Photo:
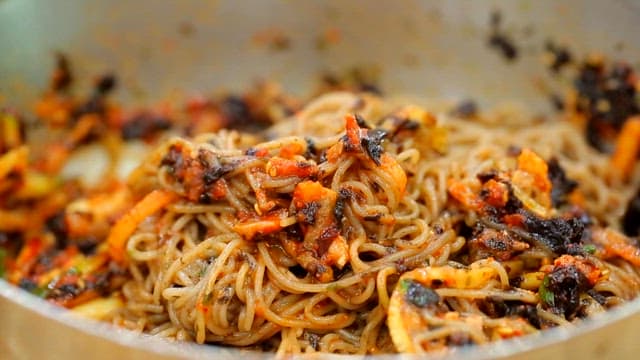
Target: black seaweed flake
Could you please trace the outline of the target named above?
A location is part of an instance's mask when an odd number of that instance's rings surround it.
[[[456,105],[452,112],[453,115],[463,118],[472,118],[477,114],[478,110],[478,106],[476,102],[472,99],[465,99]]]
[[[355,117],[355,119],[357,123],[360,128],[369,129],[370,129],[370,127],[362,116],[358,114],[356,114]]]
[[[373,160],[376,165],[381,165],[380,159],[384,151],[382,145],[382,141],[387,135],[386,131],[379,129],[374,129],[368,131],[366,135],[361,138],[361,145],[369,157]]]
[[[640,188],[637,193],[630,200],[627,206],[626,210],[622,219],[622,227],[626,235],[631,236],[638,236],[640,233]]]
[[[344,188],[339,190],[338,197],[333,211],[335,219],[336,219],[339,226],[342,224],[342,220],[344,216],[344,210],[346,203],[346,201],[352,198],[352,194],[350,190]]]
[[[222,112],[228,120],[228,126],[231,128],[241,128],[245,127],[253,122],[249,109],[248,105],[246,103],[240,96],[230,95],[223,99],[220,104]]]
[[[128,140],[148,137],[158,132],[169,129],[173,123],[168,118],[148,113],[142,113],[133,117],[124,123],[121,129],[121,135],[124,140]]]
[[[558,45],[552,41],[546,41],[545,48],[553,57],[552,61],[549,66],[550,70],[554,73],[558,73],[562,68],[570,64],[573,58],[571,54],[567,48],[562,46]]]
[[[67,57],[62,53],[56,53],[56,68],[52,79],[51,86],[54,91],[66,91],[71,85],[73,81],[73,76],[71,70],[70,64]]]
[[[576,313],[580,304],[579,297],[581,293],[589,289],[590,286],[586,276],[573,265],[557,266],[552,272],[548,274],[543,283],[546,288],[545,291],[549,291],[553,295],[542,301],[546,307],[551,309],[553,313],[562,314],[570,320]]]
[[[402,285],[406,287],[405,299],[410,303],[418,307],[423,308],[427,306],[437,304],[440,300],[440,296],[433,289],[429,288],[414,280],[409,279],[407,280],[403,280],[404,284]]]
[[[207,168],[204,173],[203,178],[205,185],[210,185],[220,179],[229,172],[233,171],[235,167],[231,164],[224,164],[222,165],[218,165],[212,166]]]
[[[316,149],[315,143],[313,139],[309,137],[305,137],[306,146],[307,146],[304,156],[308,159],[317,154],[317,147]]]
[[[106,109],[105,97],[113,91],[117,85],[117,79],[115,75],[111,73],[108,73],[98,78],[94,86],[94,90],[90,97],[81,105],[76,109],[75,109],[73,114],[74,118],[78,118],[83,115],[88,114],[103,114]]]
[[[574,81],[574,86],[579,95],[576,109],[587,117],[586,135],[588,143],[593,147],[602,152],[608,152],[612,150],[613,134],[620,130],[625,121],[632,116],[640,113],[640,106],[638,102],[635,84],[635,75],[631,67],[627,64],[619,62],[607,68],[604,63],[598,60],[587,60],[579,67],[579,74]]]
[[[107,73],[102,76],[98,79],[96,83],[95,88],[96,93],[101,95],[105,95],[109,93],[114,90],[117,84],[117,79],[115,75],[111,73]]]
[[[524,218],[523,224],[525,228],[531,235],[535,239],[543,244],[556,254],[566,254],[572,247],[581,245],[582,236],[585,230],[585,225],[579,218],[573,217],[568,219],[560,218],[543,219],[524,210],[519,210]]]
[[[314,225],[316,221],[316,217],[318,209],[320,208],[320,204],[314,201],[312,202],[305,203],[303,207],[299,210],[302,215],[302,222],[309,225]]]
[[[548,177],[552,185],[551,196],[553,206],[557,208],[562,205],[566,204],[568,195],[578,186],[577,182],[571,179],[567,178],[565,171],[560,165],[557,158],[553,157],[547,162],[548,166]]]
[[[501,28],[502,18],[500,11],[495,11],[492,13],[490,22],[491,28],[491,32],[489,38],[488,45],[492,48],[496,49],[506,60],[511,61],[517,59],[519,53],[518,49],[510,37],[503,33]]]

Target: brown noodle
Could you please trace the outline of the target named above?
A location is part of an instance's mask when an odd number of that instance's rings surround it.
[[[590,148],[570,123],[561,121],[523,122],[511,127],[488,122],[463,120],[443,114],[437,115],[437,125],[426,124],[414,135],[391,140],[385,144],[385,152],[395,158],[407,174],[407,187],[403,194],[392,177],[380,167],[366,166],[358,156],[341,155],[339,161],[318,163],[320,181],[335,192],[348,188],[359,195],[358,201],[346,201],[342,234],[347,239],[349,261],[332,282],[319,282],[310,274],[295,274],[290,270],[299,264],[273,240],[247,240],[234,231],[238,211],[253,211],[256,201],[256,186],[277,194],[292,194],[299,177],[264,177],[265,160],[245,156],[247,148],[264,149],[270,154],[294,143],[306,149],[310,136],[319,154],[339,142],[344,133],[343,116],[354,112],[375,123],[397,107],[374,96],[360,96],[350,93],[330,93],[311,102],[295,116],[272,127],[262,143],[241,133],[225,130],[191,140],[173,139],[157,151],[131,178],[132,185],[170,189],[184,195],[186,190],[159,163],[171,145],[178,144],[192,152],[204,151],[215,155],[221,162],[241,164],[224,176],[229,189],[224,199],[207,205],[182,200],[141,224],[126,245],[132,279],[122,287],[126,307],[112,319],[114,323],[151,334],[181,340],[276,350],[283,355],[318,351],[355,354],[396,352],[386,323],[391,294],[401,274],[415,268],[427,266],[466,266],[459,256],[467,241],[457,225],[478,223],[477,213],[459,211],[447,192],[449,179],[466,181],[489,169],[507,170],[514,161],[505,155],[510,145],[531,149],[545,159],[556,156],[570,178],[575,179],[584,195],[587,212],[601,225],[616,227],[633,189],[632,185],[610,184],[608,158]],[[457,334],[466,333],[471,342],[480,344],[496,340],[491,329],[510,328],[525,334],[536,330],[530,323],[509,317],[490,317],[476,300],[489,298],[537,305],[537,315],[546,322],[561,325],[571,321],[540,306],[538,293],[511,286],[509,271],[502,262],[485,258],[472,265],[492,269],[496,274],[483,288],[471,289],[443,287],[436,290],[451,310],[461,314],[458,318],[442,318],[427,311],[420,313],[429,326],[414,341],[437,349]],[[607,307],[634,298],[640,290],[639,270],[621,259],[601,260],[593,258],[601,269],[606,269],[608,276],[593,287],[596,291],[608,294]],[[445,153],[434,144],[436,132],[446,128],[448,146]],[[536,247],[521,253],[520,258],[541,259],[549,255]],[[605,308],[592,300],[590,314]],[[474,317],[481,320],[483,326],[472,326]],[[291,226],[295,217],[281,220]],[[638,173],[629,184],[638,183]],[[374,214],[378,221],[365,220]]]

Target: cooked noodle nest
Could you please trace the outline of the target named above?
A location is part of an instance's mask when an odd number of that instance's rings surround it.
[[[557,157],[569,177],[577,181],[585,199],[585,210],[600,223],[616,227],[624,204],[634,191],[630,185],[611,186],[607,179],[607,158],[591,149],[568,122],[554,121],[520,127],[505,127],[455,118],[442,113],[418,112],[392,105],[379,98],[343,92],[324,95],[308,104],[302,111],[270,128],[262,142],[238,132],[224,130],[191,140],[173,139],[159,149],[131,176],[132,189],[162,188],[177,192],[182,199],[145,221],[127,241],[128,265],[132,278],[122,289],[126,307],[111,319],[119,325],[173,339],[238,346],[290,354],[321,351],[352,354],[433,351],[457,344],[482,343],[538,331],[524,318],[489,316],[478,301],[490,298],[538,306],[537,314],[546,321],[559,324],[571,322],[540,307],[537,291],[513,287],[513,276],[504,262],[491,258],[464,264],[468,237],[460,231],[462,224],[472,228],[480,215],[462,211],[447,192],[451,179],[471,183],[480,172],[513,168],[514,159],[504,154],[511,145],[531,149],[543,158]],[[287,249],[291,236],[286,229],[300,224],[292,196],[303,179],[297,176],[269,176],[269,161],[287,148],[301,149],[291,159],[318,168],[313,178],[330,194],[349,194],[344,200],[338,235],[344,238],[345,264],[332,263],[331,280],[322,279]],[[220,165],[235,164],[224,176],[226,190],[223,196],[207,204],[188,200],[189,187],[176,180],[162,163],[174,145],[194,158],[203,153]],[[340,151],[332,161],[326,160],[347,135],[343,117],[357,112],[372,127],[385,125],[386,114],[413,113],[419,130],[406,131],[388,126],[396,134],[385,139],[382,166],[375,164],[365,151]],[[635,297],[640,289],[640,279],[637,268],[621,260],[593,260],[608,273],[594,287],[609,296],[608,304],[620,303]],[[269,214],[270,200],[283,212],[269,224],[281,229],[264,236],[248,237],[237,230],[242,213]],[[544,263],[549,254],[532,247],[521,254],[517,261]],[[407,290],[417,287],[424,297],[419,307],[407,301]],[[603,305],[593,304],[592,311],[603,311]],[[247,156],[248,149],[264,156]]]

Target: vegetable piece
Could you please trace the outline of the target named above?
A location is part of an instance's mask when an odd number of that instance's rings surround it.
[[[548,275],[546,275],[543,279],[538,291],[541,302],[551,307],[555,306],[555,297],[553,293],[549,289],[549,285],[550,279]]]
[[[588,260],[580,256],[563,255],[554,261],[554,266],[552,271],[545,276],[539,290],[539,295],[544,308],[548,308],[551,312],[562,315],[568,319],[572,319],[576,314],[580,306],[580,295],[593,287],[599,278],[600,274],[600,269]]]
[[[504,207],[507,203],[509,199],[509,190],[506,184],[499,182],[494,179],[491,179],[483,184],[481,195],[484,201],[490,205],[496,207]]]
[[[30,225],[32,220],[30,217],[29,212],[24,209],[8,210],[4,210],[0,209],[0,232],[7,232],[24,231],[28,229]]]
[[[351,151],[358,150],[361,140],[361,130],[356,119],[355,115],[347,115],[345,118],[346,145],[347,151]]]
[[[583,251],[588,254],[593,255],[597,250],[596,246],[592,244],[587,244],[583,245]]]
[[[634,116],[625,122],[620,132],[616,141],[615,150],[610,160],[610,166],[618,178],[627,181],[635,164],[635,160],[640,149],[640,116]]]
[[[373,160],[376,165],[380,166],[381,162],[380,158],[383,154],[384,150],[382,146],[382,140],[386,137],[387,133],[383,130],[379,129],[375,129],[371,130],[367,130],[366,135],[362,137],[360,142],[362,147],[368,156]]]
[[[20,146],[23,140],[20,121],[14,116],[10,114],[2,114],[0,111],[0,152]]]
[[[6,153],[0,156],[0,180],[4,179],[9,173],[17,169],[22,169],[26,168],[28,160],[28,148],[25,146],[20,146],[20,147],[13,149]]]
[[[282,229],[281,223],[286,217],[286,211],[272,211],[262,215],[242,213],[238,214],[239,221],[233,226],[233,230],[247,240],[253,240],[256,235],[267,235],[278,231]]]
[[[486,331],[496,331],[507,328],[519,334],[536,330],[523,322],[517,324],[508,320],[498,325],[487,325],[487,329],[483,329],[483,320],[477,316],[450,311],[439,294],[437,288],[470,289],[479,289],[484,287],[491,281],[499,277],[495,269],[474,262],[469,268],[461,269],[448,266],[435,266],[420,268],[407,272],[402,275],[393,291],[389,304],[387,323],[392,340],[398,352],[417,353],[429,350],[436,350],[436,346],[441,348],[447,345],[415,341],[421,333],[429,330],[430,326],[428,318],[446,318],[453,323],[458,323],[466,328],[470,327],[474,329],[476,334]],[[476,338],[469,340],[480,343],[482,339]],[[425,317],[426,312],[429,316]]]
[[[552,184],[548,176],[548,165],[544,160],[534,152],[528,149],[523,149],[518,156],[517,161],[517,170],[511,175],[511,179],[514,186],[514,191],[518,187],[522,190],[518,197],[524,196],[531,197],[533,201],[546,209],[550,208],[551,204],[551,194]]]
[[[569,199],[569,195],[577,188],[578,184],[577,182],[571,179],[567,178],[565,171],[560,165],[558,159],[554,157],[547,162],[548,168],[548,176],[552,186],[551,192],[552,206],[557,207],[566,203]]]
[[[296,210],[296,216],[302,232],[302,243],[296,239],[284,239],[282,243],[285,250],[290,255],[306,270],[313,274],[319,281],[326,282],[333,279],[332,265],[342,269],[349,260],[348,246],[346,241],[340,233],[335,212],[338,197],[338,193],[323,186],[320,182],[304,181],[296,185],[293,194],[293,204]]]
[[[38,238],[28,239],[26,243],[21,249],[16,259],[8,278],[11,283],[18,284],[24,275],[28,274],[34,264],[45,249],[42,241]]]
[[[407,273],[406,278],[412,278],[420,282],[425,285],[430,286],[433,284],[441,284],[442,287],[448,287],[460,289],[476,289],[484,287],[489,281],[497,276],[496,270],[490,267],[481,267],[473,264],[469,269],[460,269],[449,266],[433,267],[419,268]]]
[[[537,272],[529,272],[522,275],[520,283],[519,282],[518,287],[529,290],[534,290],[538,289],[542,286],[545,275],[543,272],[535,271]]]
[[[568,319],[574,317],[580,306],[580,295],[591,289],[601,277],[601,272],[597,265],[587,258],[580,256],[563,255],[554,260],[554,265],[551,271],[545,276],[539,289],[539,294],[543,307],[548,309],[553,312],[564,316]]]
[[[380,168],[385,172],[390,175],[393,180],[395,186],[391,189],[395,191],[397,198],[400,198],[404,192],[406,188],[407,181],[407,177],[405,172],[401,165],[397,162],[395,158],[385,153],[381,155],[381,160]]]
[[[177,200],[178,196],[174,192],[166,190],[154,190],[146,196],[118,220],[111,230],[107,239],[107,243],[109,247],[109,253],[114,260],[119,261],[124,261],[124,250],[127,239],[133,234],[138,225],[147,217],[151,215]]]
[[[291,160],[280,157],[272,157],[266,165],[266,170],[269,175],[273,177],[281,177],[296,176],[302,178],[307,178],[315,176],[317,174],[318,170],[317,166],[308,162]]]
[[[605,251],[605,257],[618,256],[628,261],[635,266],[640,266],[640,248],[632,244],[629,238],[622,234],[610,228],[598,228],[593,230],[592,236],[595,243],[603,247]]]
[[[28,199],[39,198],[48,194],[55,190],[59,183],[59,182],[55,177],[33,171],[27,171],[24,177],[24,181],[22,185],[15,194],[16,199]]]
[[[116,296],[105,298],[98,298],[74,307],[71,311],[76,314],[89,318],[97,320],[102,320],[111,314],[124,306],[123,300]]]
[[[483,207],[483,202],[470,186],[461,181],[450,179],[448,185],[448,191],[450,195],[468,209],[478,211]]]

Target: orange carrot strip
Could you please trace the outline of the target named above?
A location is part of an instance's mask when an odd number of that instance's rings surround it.
[[[268,162],[266,166],[266,170],[269,175],[273,177],[278,177],[297,176],[302,178],[309,177],[316,174],[318,170],[317,166],[311,163],[303,162],[277,157],[273,157]]]
[[[239,220],[233,227],[233,230],[247,240],[251,240],[258,234],[264,235],[276,232],[282,229],[281,221],[287,216],[287,210],[283,209],[270,212],[263,215],[259,215],[254,213],[242,212],[236,213]]]
[[[252,220],[244,222],[239,222],[233,226],[233,230],[248,240],[252,240],[255,236],[259,234],[264,235],[273,233],[278,231],[282,229],[281,222],[280,218],[276,217],[264,217],[256,220]]]
[[[383,153],[380,160],[381,160],[380,168],[391,176],[397,186],[398,192],[398,196],[402,195],[406,188],[407,181],[407,177],[405,172],[401,165],[398,163],[396,159],[386,153]]]
[[[74,127],[67,136],[65,140],[72,146],[76,146],[80,142],[87,136],[93,127],[101,121],[101,119],[98,115],[94,114],[85,114],[80,117]]]
[[[451,196],[456,200],[466,207],[473,210],[480,210],[483,205],[482,201],[474,192],[471,188],[464,183],[457,180],[452,179],[448,181],[448,191]]]
[[[517,159],[518,169],[522,170],[532,175],[535,181],[535,184],[538,189],[544,193],[550,192],[551,188],[551,183],[548,177],[548,165],[542,158],[532,151],[528,149],[523,149]]]
[[[35,238],[27,240],[27,241],[20,251],[15,261],[14,268],[8,278],[10,282],[17,284],[21,278],[27,275],[41,253],[44,249],[44,245],[40,238]]]
[[[138,226],[144,219],[177,200],[178,196],[173,192],[166,190],[154,190],[146,196],[131,209],[121,217],[112,228],[107,239],[107,243],[109,248],[109,253],[113,259],[120,261],[124,260],[124,250],[127,239],[131,236]]]
[[[1,156],[0,157],[0,180],[6,177],[9,173],[17,168],[23,169],[27,167],[29,152],[27,146],[21,146],[11,150]]]
[[[607,254],[618,256],[628,261],[635,266],[640,266],[640,249],[632,244],[626,236],[612,229],[607,228],[605,229],[596,229],[593,233],[593,241],[597,244],[603,246]]]
[[[334,202],[337,197],[337,193],[327,188],[323,187],[320,182],[307,180],[299,183],[296,186],[293,193],[293,199],[294,203],[297,208],[302,208],[307,203],[315,201],[319,201],[324,198],[330,199]]]
[[[359,147],[360,145],[360,128],[354,115],[345,115],[345,121],[346,125],[345,126],[346,134],[349,142],[352,146]]]
[[[29,227],[33,226],[33,214],[32,214],[23,208],[12,210],[8,210],[0,209],[0,231],[5,232],[25,231],[29,229]]]
[[[627,180],[633,169],[637,155],[640,149],[640,116],[635,116],[626,121],[619,134],[616,143],[615,150],[610,160],[610,166],[623,180]]]

